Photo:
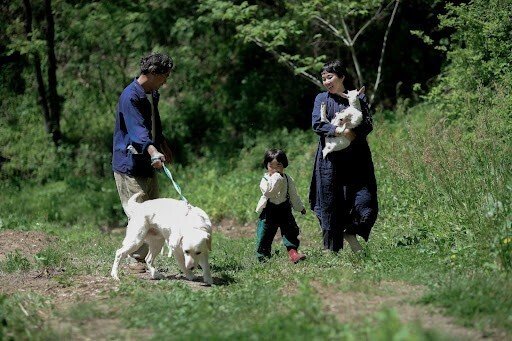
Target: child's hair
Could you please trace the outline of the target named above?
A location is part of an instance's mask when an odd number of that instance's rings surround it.
[[[283,168],[286,168],[288,165],[288,160],[286,155],[284,151],[279,149],[270,149],[265,152],[263,163],[263,168],[267,168],[268,163],[275,159],[283,165]]]

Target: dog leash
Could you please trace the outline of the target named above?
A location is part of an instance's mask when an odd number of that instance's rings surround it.
[[[181,199],[187,203],[187,205],[190,205],[188,201],[183,195],[180,187],[175,181],[172,176],[171,172],[169,170],[165,165],[166,164],[162,164],[162,169],[163,167],[164,172],[171,181],[174,187],[178,193]]]

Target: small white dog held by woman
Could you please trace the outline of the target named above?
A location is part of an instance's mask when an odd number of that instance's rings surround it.
[[[152,279],[159,279],[164,277],[157,272],[154,266],[154,260],[161,251],[165,242],[167,242],[171,252],[174,256],[180,268],[189,280],[194,280],[193,271],[199,264],[203,271],[203,282],[209,285],[213,284],[208,258],[211,247],[212,224],[207,214],[199,208],[192,206],[184,201],[167,198],[150,200],[140,203],[136,200],[144,193],[140,192],[129,198],[128,207],[129,220],[124,240],[121,248],[117,250],[111,273],[114,279],[119,280],[118,271],[120,263],[123,259],[139,248],[145,240],[148,245],[149,252],[145,259],[148,268]]]
[[[363,118],[359,98],[360,94],[364,93],[365,88],[364,86],[358,90],[351,90],[346,94],[344,93],[339,96],[348,99],[349,106],[342,111],[335,114],[335,116],[330,123],[338,127],[336,130],[338,136],[334,137],[325,137],[325,146],[322,151],[324,159],[328,153],[341,150],[348,147],[350,144],[350,140],[343,135],[344,129],[352,129],[356,127],[361,123]],[[330,122],[327,118],[327,112],[326,103],[321,103],[321,122]]]

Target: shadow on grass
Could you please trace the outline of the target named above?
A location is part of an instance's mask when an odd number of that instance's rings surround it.
[[[246,268],[240,263],[230,263],[226,264],[218,265],[212,264],[211,267],[212,271],[219,272],[238,272],[243,270]]]
[[[169,275],[165,276],[162,280],[175,281],[180,281],[204,287],[208,287],[210,285],[205,284],[203,280],[203,276],[196,276],[194,280],[188,280],[184,275],[178,274],[173,275]],[[213,276],[213,284],[217,286],[224,286],[229,285],[236,282],[232,276],[225,274],[220,275],[222,276]]]

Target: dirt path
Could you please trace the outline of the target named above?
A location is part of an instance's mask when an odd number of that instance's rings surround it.
[[[441,309],[430,306],[408,303],[418,301],[423,295],[426,289],[420,286],[416,286],[401,282],[384,281],[380,283],[372,285],[370,292],[356,292],[352,291],[344,292],[332,286],[326,286],[316,282],[312,284],[321,299],[327,311],[334,315],[342,323],[348,323],[354,321],[364,321],[366,317],[371,316],[384,309],[394,309],[402,323],[417,323],[426,329],[437,330],[457,339],[464,340],[505,340],[507,337],[506,333],[497,330],[489,331],[485,334],[475,329],[464,327],[456,323],[454,319],[443,315]]]
[[[333,315],[342,323],[352,323],[363,320],[386,308],[394,309],[403,323],[417,322],[424,328],[438,330],[457,339],[466,340],[503,340],[510,336],[502,331],[492,330],[485,335],[476,329],[466,328],[455,323],[453,319],[443,315],[441,309],[423,305],[408,303],[418,301],[425,292],[425,288],[400,282],[384,281],[378,284],[372,283],[368,292],[344,291],[337,287],[316,282],[311,284],[322,301],[326,311]],[[65,276],[65,269],[47,269],[42,271],[34,270],[9,274],[0,272],[0,293],[9,295],[21,292],[34,292],[51,299],[54,306],[64,309],[78,302],[102,302],[112,290],[117,291],[120,285],[107,276],[80,275],[71,277]],[[7,255],[17,250],[27,259],[32,260],[34,255],[51,245],[57,238],[35,231],[16,231],[0,231],[0,260],[5,260]],[[80,328],[72,333],[77,332],[83,340],[100,338],[108,336],[110,332],[122,332],[121,322],[114,319],[91,319],[78,327],[70,325],[66,320],[48,316],[50,324],[59,330]],[[234,222],[225,220],[216,225],[220,232],[231,238],[241,238],[252,237],[254,233],[254,226],[237,226]],[[208,290],[200,281],[187,281],[179,275],[167,276],[166,280],[178,280],[186,282],[195,290]],[[133,330],[123,333],[124,339],[131,339],[136,335],[142,335]],[[149,279],[149,273],[136,275],[142,279]],[[151,335],[151,330],[143,330],[143,335]]]

